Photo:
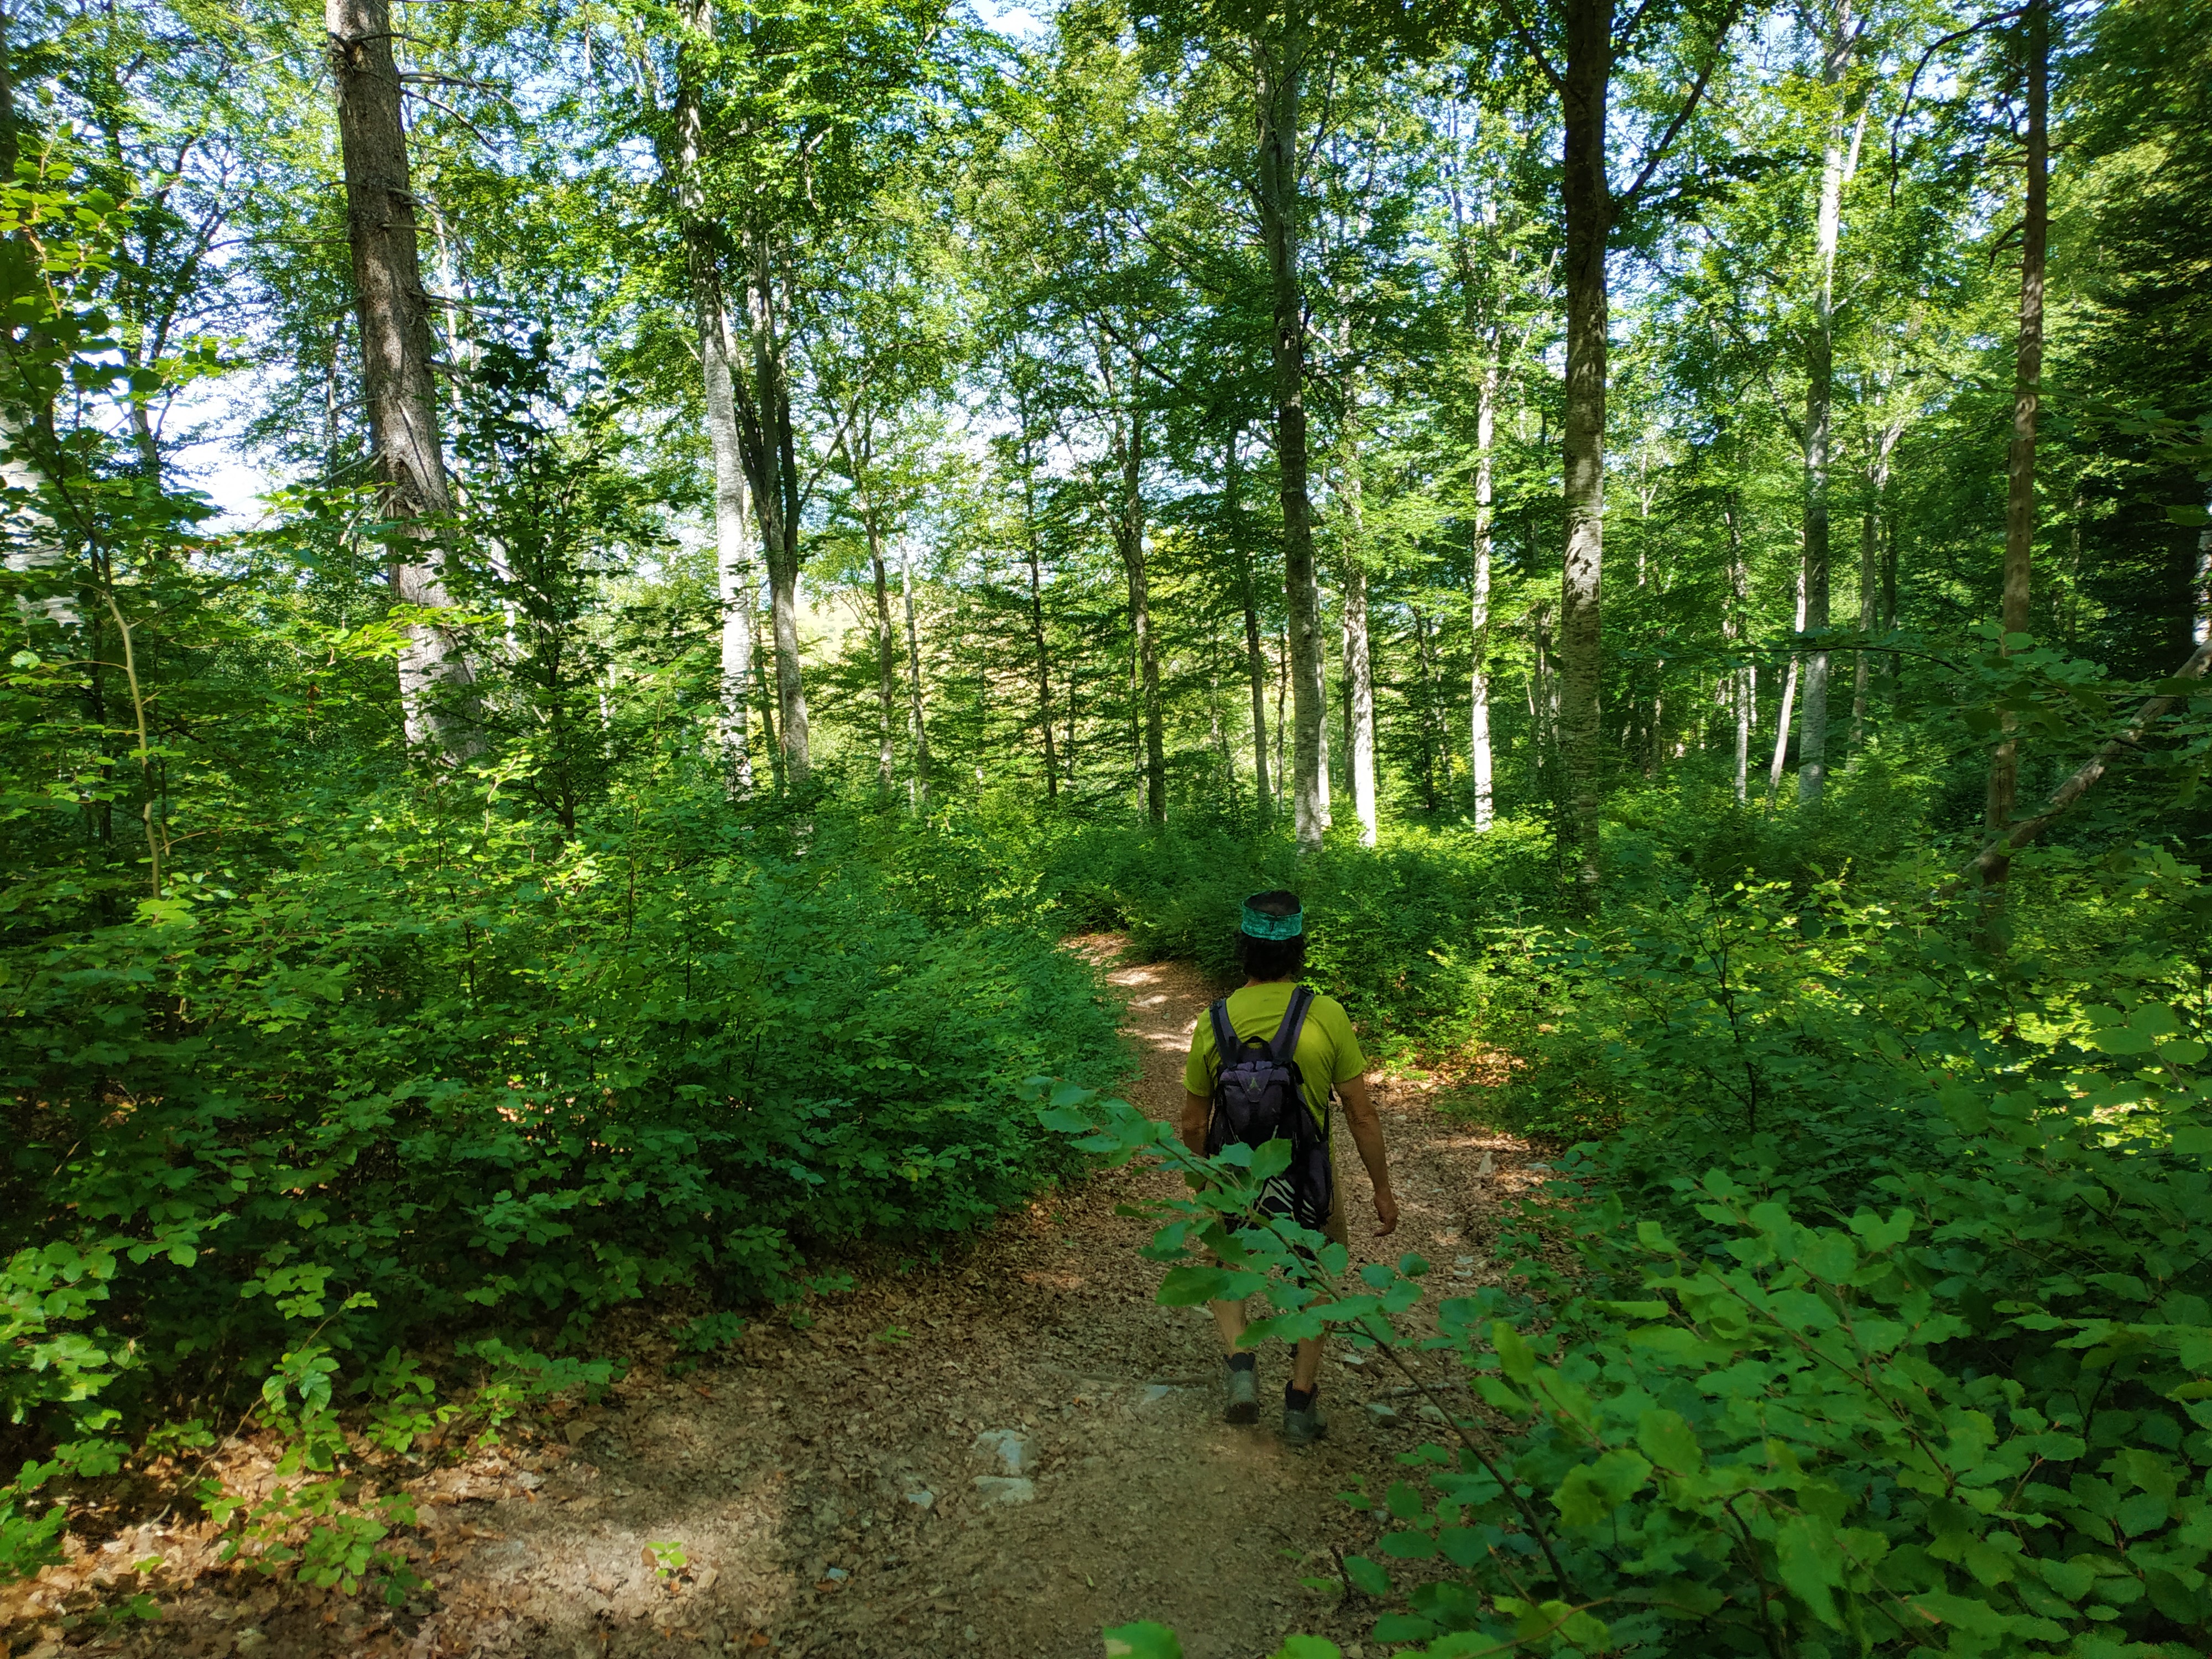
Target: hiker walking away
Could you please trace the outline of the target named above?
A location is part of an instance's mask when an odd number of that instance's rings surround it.
[[[1209,1155],[1234,1142],[1259,1145],[1279,1136],[1291,1141],[1291,1166],[1267,1188],[1261,1206],[1271,1213],[1287,1214],[1338,1243],[1348,1243],[1343,1197],[1334,1174],[1331,1090],[1343,1103],[1345,1119],[1372,1183],[1379,1237],[1391,1234],[1399,1220],[1379,1120],[1364,1081],[1365,1059],[1341,1004],[1300,983],[1308,942],[1300,900],[1289,891],[1256,893],[1245,901],[1237,946],[1247,981],[1242,988],[1212,1005],[1194,1034],[1185,1073],[1186,1102],[1179,1129],[1190,1150]],[[1228,1352],[1226,1421],[1248,1424],[1257,1420],[1256,1353],[1236,1346],[1248,1322],[1243,1302],[1217,1301],[1209,1304]],[[1294,1443],[1309,1443],[1327,1431],[1316,1397],[1324,1341],[1316,1337],[1297,1343],[1285,1395],[1284,1436]]]

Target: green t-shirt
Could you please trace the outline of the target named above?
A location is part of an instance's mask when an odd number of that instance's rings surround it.
[[[1316,994],[1309,1008],[1295,1054],[1307,1104],[1318,1121],[1326,1121],[1325,1106],[1334,1085],[1363,1075],[1367,1062],[1346,1012],[1339,1002],[1326,994]],[[1286,981],[1247,986],[1230,994],[1227,1010],[1231,1024],[1240,1040],[1273,1038],[1288,1006],[1295,984]],[[1184,1074],[1185,1087],[1193,1095],[1211,1096],[1218,1066],[1210,1014],[1201,1014],[1194,1031]]]

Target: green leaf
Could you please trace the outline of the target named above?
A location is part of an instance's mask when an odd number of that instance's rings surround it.
[[[1591,1463],[1578,1465],[1570,1471],[1552,1498],[1567,1525],[1591,1525],[1603,1520],[1646,1482],[1653,1466],[1639,1455],[1621,1449],[1606,1452]]]
[[[1535,1363],[1534,1352],[1528,1344],[1509,1322],[1499,1321],[1493,1322],[1491,1330],[1492,1343],[1499,1358],[1502,1368],[1508,1377],[1524,1385],[1533,1382]]]
[[[1251,1179],[1259,1182],[1265,1182],[1282,1174],[1289,1169],[1293,1154],[1292,1144],[1287,1139],[1279,1138],[1267,1142],[1254,1149],[1250,1169]]]
[[[1047,1107],[1038,1109],[1037,1117],[1042,1127],[1056,1133],[1073,1134],[1089,1133],[1095,1126],[1093,1119],[1087,1114],[1077,1112],[1068,1109]]]
[[[1292,1635],[1288,1637],[1268,1659],[1341,1659],[1341,1650],[1334,1643],[1325,1638],[1306,1635]]]
[[[1833,1526],[1814,1516],[1800,1514],[1785,1520],[1776,1534],[1777,1571],[1784,1586],[1821,1622],[1838,1630],[1844,1626],[1832,1592],[1843,1584],[1844,1552]]]
[[[1371,1598],[1382,1599],[1392,1595],[1392,1583],[1386,1571],[1379,1565],[1364,1555],[1353,1555],[1344,1558],[1343,1565],[1346,1577],[1355,1589]]]
[[[1674,1474],[1693,1474],[1702,1468],[1705,1456],[1694,1432],[1680,1414],[1662,1407],[1645,1411],[1638,1420],[1637,1443],[1655,1466]]]
[[[1372,1631],[1373,1637],[1377,1642],[1399,1643],[1428,1640],[1437,1633],[1437,1627],[1431,1620],[1416,1615],[1395,1613],[1385,1615],[1377,1620]]]
[[[1952,1625],[1972,1636],[1994,1637],[2003,1634],[2008,1621],[1985,1601],[1943,1592],[1926,1592],[1910,1596],[1911,1604],[1935,1622]]]
[[[1404,1560],[1429,1559],[1439,1553],[1439,1547],[1435,1538],[1425,1532],[1400,1531],[1386,1534],[1381,1539],[1379,1546],[1383,1553],[1394,1559]]]
[[[1215,1301],[1240,1301],[1259,1291],[1266,1282],[1261,1274],[1197,1264],[1180,1264],[1168,1270],[1155,1299],[1159,1305],[1171,1307],[1195,1306]]]
[[[1104,1630],[1103,1636],[1105,1659],[1182,1659],[1182,1650],[1173,1631],[1158,1623],[1145,1621]]]

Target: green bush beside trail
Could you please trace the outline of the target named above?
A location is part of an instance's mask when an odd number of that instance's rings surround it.
[[[10,1149],[0,1215],[6,1332],[0,1401],[24,1451],[62,1444],[65,1468],[100,1470],[171,1413],[209,1417],[312,1347],[344,1390],[396,1351],[488,1334],[526,1349],[574,1347],[596,1313],[655,1289],[688,1285],[727,1306],[793,1294],[808,1256],[858,1239],[925,1243],[977,1227],[1066,1165],[1060,1144],[1010,1103],[1016,1080],[1042,1068],[1108,1081],[1121,1062],[1112,1017],[1087,972],[1037,929],[933,923],[878,875],[830,814],[793,830],[716,812],[611,813],[571,841],[493,810],[458,820],[393,796],[285,839],[282,857],[229,887],[205,878],[103,928],[0,935],[0,1074]]]

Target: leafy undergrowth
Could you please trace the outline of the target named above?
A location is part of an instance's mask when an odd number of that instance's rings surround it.
[[[35,891],[17,891],[19,927],[0,939],[9,1014],[0,1030],[10,1153],[0,1212],[0,1400],[21,1471],[0,1493],[0,1576],[21,1577],[55,1557],[70,1492],[194,1465],[240,1426],[281,1437],[276,1484],[252,1498],[191,1477],[179,1496],[233,1523],[241,1547],[314,1583],[407,1583],[384,1540],[406,1519],[401,1500],[360,1501],[360,1474],[374,1460],[480,1437],[535,1397],[605,1385],[609,1364],[580,1358],[603,1312],[648,1295],[705,1297],[701,1340],[711,1345],[746,1307],[805,1294],[808,1258],[858,1239],[921,1247],[974,1230],[1069,1165],[1058,1139],[1003,1106],[1016,1079],[1045,1064],[1105,1079],[1120,1065],[1112,1017],[1088,974],[1036,928],[934,926],[841,842],[835,821],[744,826],[730,816],[634,811],[570,839],[490,807],[465,822],[398,796],[288,842],[251,880],[194,882],[105,927],[40,933]]]
[[[1453,1438],[1406,1455],[1381,1503],[1397,1526],[1347,1571],[1364,1592],[1398,1601],[1373,1634],[1437,1659],[1494,1653],[2072,1655],[2088,1659],[2202,1655],[2212,1625],[2212,1275],[2200,1236],[2212,1199],[2212,1136],[2196,871],[2154,852],[2089,875],[2060,858],[2013,900],[2011,951],[1993,957],[1961,944],[1961,919],[1839,881],[1711,889],[1686,879],[1629,895],[1593,927],[1536,932],[1492,959],[1488,1008],[1529,1060],[1507,1089],[1522,1121],[1612,1132],[1560,1162],[1553,1203],[1528,1208],[1509,1287],[1442,1301],[1431,1346],[1452,1354],[1488,1409],[1452,1413]],[[1394,1322],[1424,1297],[1428,1265],[1414,1256],[1346,1279],[1343,1253],[1251,1209],[1279,1148],[1238,1149],[1204,1167],[1134,1113],[1063,1085],[1042,1116],[1090,1152],[1187,1164],[1199,1190],[1166,1207],[1151,1252],[1170,1262],[1164,1302],[1269,1296],[1275,1312],[1254,1330],[1289,1339],[1335,1329],[1389,1352],[1412,1342]],[[1172,1653],[1165,1632],[1136,1626],[1111,1634],[1133,1655]],[[1305,1638],[1281,1659],[1328,1659],[1334,1646]]]

